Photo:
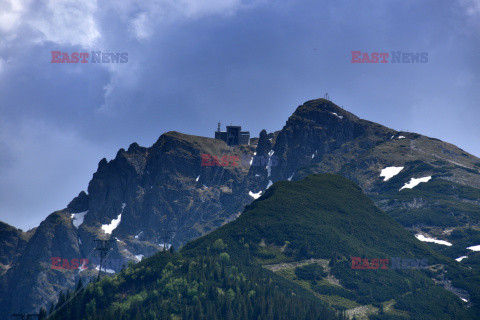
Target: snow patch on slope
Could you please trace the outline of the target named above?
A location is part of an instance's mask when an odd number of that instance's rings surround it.
[[[74,226],[78,229],[81,224],[83,224],[84,218],[88,211],[84,211],[86,212],[75,213],[71,214],[72,222]]]
[[[167,243],[168,244],[165,244],[166,251],[167,250],[169,250],[172,245]],[[163,243],[161,244],[158,245],[163,249],[164,249],[164,244]]]
[[[384,181],[388,181],[390,179],[394,176],[398,174],[400,171],[404,169],[404,167],[397,167],[391,166],[393,167],[387,167],[381,170],[380,177],[384,177]]]
[[[417,234],[415,237],[419,240],[423,242],[431,242],[439,244],[448,246],[452,246],[452,244],[446,241],[442,240],[438,240],[433,238],[427,237],[421,234]]]
[[[101,228],[107,234],[111,234],[114,229],[116,229],[121,221],[121,217],[126,205],[125,203],[122,203],[122,210],[121,212],[116,219],[112,219],[111,223],[102,225]]]
[[[270,150],[268,153],[269,158],[268,163],[266,167],[267,171],[267,177],[270,177],[271,175],[271,167],[272,163],[271,158],[273,156],[274,152],[273,150]],[[268,190],[268,187],[267,188]]]
[[[343,119],[343,116],[339,116],[337,113],[332,112],[330,113],[334,115],[338,118],[341,119]]]
[[[269,182],[266,188],[267,189],[272,185],[273,185],[272,181],[270,179]]]
[[[106,269],[102,268],[102,271],[107,272],[105,273],[115,274],[115,271],[112,269]],[[100,265],[98,265],[94,268],[99,271],[100,269]]]
[[[78,271],[79,270],[77,274],[77,275],[81,273],[79,272],[81,272],[88,269],[87,264],[88,263],[84,260],[82,263],[82,265],[78,267]]]
[[[258,193],[254,193],[251,191],[249,191],[249,196],[250,196],[255,199],[258,199],[261,195],[262,191],[256,192]]]
[[[412,179],[401,188],[398,190],[400,191],[403,189],[407,188],[410,189],[414,188],[414,187],[423,182],[428,182],[431,178],[431,176],[426,176],[428,177],[416,178],[410,178]]]

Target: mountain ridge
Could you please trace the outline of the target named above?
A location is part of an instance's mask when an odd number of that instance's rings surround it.
[[[160,238],[167,238],[166,242],[177,248],[194,239],[236,219],[242,211],[254,198],[250,193],[264,195],[273,183],[284,180],[299,180],[311,174],[324,173],[337,173],[357,183],[376,204],[406,227],[416,232],[423,229],[432,236],[443,237],[446,228],[455,228],[461,232],[465,227],[479,224],[480,203],[474,201],[480,185],[480,160],[456,147],[438,140],[413,133],[400,132],[360,118],[325,99],[309,100],[296,109],[281,130],[271,133],[262,130],[251,145],[230,147],[220,140],[171,131],[161,135],[149,149],[132,142],[127,150],[120,149],[113,160],[102,159],[88,186],[88,193],[82,192],[63,209],[51,215],[61,215],[62,220],[45,219],[44,226],[35,230],[38,239],[48,239],[52,231],[67,259],[89,256],[95,245],[92,239],[112,236],[118,238],[111,256],[126,261],[136,261],[135,256],[150,256],[161,249]],[[0,312],[16,312],[26,300],[32,311],[48,303],[68,277],[50,269],[46,259],[52,252],[54,244],[46,246],[40,241],[28,241],[24,247],[18,245],[18,256],[24,256],[31,252],[41,252],[42,261],[25,258],[25,263],[14,262],[2,278],[2,290],[17,298],[0,300]],[[201,166],[201,154],[255,156],[270,159],[265,166]],[[400,173],[386,182],[380,176],[381,170],[390,166],[405,167]],[[431,182],[420,184],[414,188],[397,191],[412,178],[418,178],[432,175]],[[16,288],[14,278],[33,278],[32,291],[25,286]],[[104,233],[102,226],[120,218],[120,222],[111,235]],[[72,224],[72,215],[87,211],[79,228]],[[462,243],[475,246],[476,232],[463,238]],[[45,285],[49,287],[47,296],[39,293]],[[449,253],[450,258],[461,252],[459,248]],[[27,270],[37,270],[39,274],[34,278]],[[279,162],[275,166],[270,160],[274,154]],[[61,228],[55,225],[62,221]]]

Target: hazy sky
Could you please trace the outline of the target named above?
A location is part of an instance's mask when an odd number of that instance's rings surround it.
[[[101,158],[112,159],[119,148],[126,148],[134,141],[150,147],[162,133],[173,130],[195,135],[212,136],[218,121],[240,125],[256,137],[263,128],[270,132],[281,129],[297,106],[308,100],[321,97],[327,92],[335,103],[361,117],[397,129],[417,132],[453,143],[470,153],[480,156],[480,57],[480,0],[389,1],[205,0],[112,1],[78,0],[0,0],[0,220],[24,229],[35,227],[52,211],[64,208],[73,197],[86,188]],[[351,63],[351,51],[389,52],[398,50],[404,52],[428,52],[428,63],[393,63],[363,64]],[[51,51],[128,53],[128,63],[51,63]]]

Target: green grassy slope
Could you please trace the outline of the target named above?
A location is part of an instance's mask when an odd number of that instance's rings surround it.
[[[310,175],[301,181],[275,183],[264,195],[245,208],[244,213],[236,220],[203,237],[189,243],[178,253],[160,253],[112,277],[90,285],[51,317],[51,319],[284,319],[332,319],[336,316],[323,302],[328,303],[334,308],[358,319],[474,319],[474,307],[469,308],[456,296],[431,280],[445,275],[446,268],[454,274],[457,280],[470,276],[464,267],[454,265],[452,260],[443,256],[415,238],[391,217],[379,210],[369,198],[352,182],[338,175]],[[350,257],[361,257],[369,259],[390,259],[397,256],[407,259],[428,259],[429,269],[398,270],[386,269],[352,270]]]
[[[228,253],[235,262],[265,265],[286,264],[277,272],[290,280],[310,290],[339,309],[350,309],[355,306],[365,305],[373,312],[382,312],[384,304],[393,299],[397,310],[392,309],[391,314],[415,318],[420,311],[407,298],[414,293],[424,295],[425,305],[420,309],[432,315],[421,314],[424,319],[442,318],[449,319],[451,315],[436,310],[454,310],[454,313],[463,314],[464,310],[460,299],[433,282],[432,278],[443,277],[443,270],[455,266],[455,262],[439,254],[428,245],[419,241],[389,216],[378,209],[370,199],[364,195],[358,186],[346,179],[335,175],[311,175],[300,181],[292,182],[285,181],[274,184],[261,198],[253,202],[237,220],[206,236],[189,243],[182,251],[184,255],[212,254],[219,251]],[[351,270],[351,257],[378,258],[428,259],[429,270]],[[307,259],[328,260],[328,277],[304,281],[295,275],[296,268],[288,266]],[[333,279],[339,280],[339,286],[334,283]],[[437,302],[440,293],[442,303]]]

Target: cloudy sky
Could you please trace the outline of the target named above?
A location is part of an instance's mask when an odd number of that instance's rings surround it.
[[[51,212],[65,207],[72,198],[86,188],[101,158],[112,159],[119,148],[126,148],[134,141],[145,146],[151,146],[162,133],[173,130],[195,135],[212,136],[218,122],[238,124],[256,136],[263,128],[270,132],[280,129],[298,105],[328,93],[333,101],[359,116],[397,129],[418,132],[450,142],[475,155],[480,157],[480,58],[480,0],[377,1],[217,0],[98,1],[94,0],[0,0],[0,220],[25,230],[36,226]],[[428,63],[351,64],[351,50],[365,52],[428,52]],[[128,63],[51,63],[51,51],[128,53]]]

